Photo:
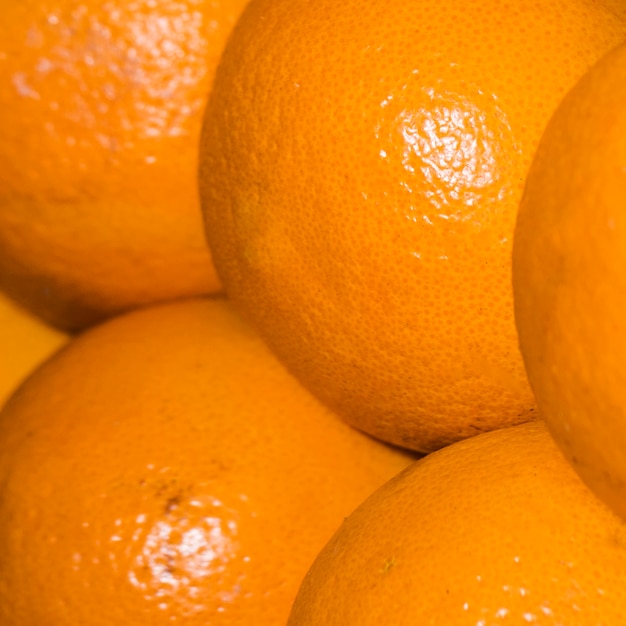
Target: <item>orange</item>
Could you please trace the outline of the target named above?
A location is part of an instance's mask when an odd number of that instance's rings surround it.
[[[197,151],[203,110],[224,43],[247,0],[136,0],[132,2],[84,0],[24,0],[3,3],[0,24],[0,279],[0,288],[44,319],[64,329],[79,329],[125,309],[221,289],[205,242],[197,190]]]
[[[592,489],[626,519],[626,286],[626,44],[604,57],[571,91],[556,112],[547,129],[531,167],[515,233],[513,267],[515,310],[521,345],[531,384],[550,429],[568,458]]]
[[[44,324],[26,311],[17,306],[0,292],[0,408],[17,386],[42,362],[52,354],[68,340],[66,335]]]
[[[531,419],[535,405],[519,351],[513,312],[510,259],[515,218],[527,169],[545,124],[563,95],[592,63],[626,37],[626,11],[597,0],[512,0],[508,2],[399,0],[291,2],[251,0],[225,48],[206,112],[200,155],[202,201],[208,240],[225,290],[292,372],[316,395],[351,424],[382,439],[425,452],[477,433]]]
[[[84,333],[35,373],[11,399],[0,416],[0,623],[4,626],[162,626],[177,623],[219,626],[284,624],[298,586],[313,559],[343,520],[364,498],[407,465],[413,457],[363,435],[337,418],[300,386],[224,301],[191,300],[133,312]]]
[[[452,445],[422,459],[376,491],[347,520],[317,557],[299,589],[288,626],[378,626],[386,623],[395,626],[533,626],[619,626],[626,616],[626,530],[620,519],[589,491],[564,459],[541,420],[480,435]]]

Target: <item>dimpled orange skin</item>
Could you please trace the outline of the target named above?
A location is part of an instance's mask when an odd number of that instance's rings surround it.
[[[513,316],[510,259],[514,221],[527,167],[547,119],[565,92],[596,59],[626,36],[626,19],[596,0],[542,0],[488,4],[476,1],[318,2],[251,0],[227,44],[206,113],[201,148],[201,190],[208,240],[226,290],[279,356],[310,390],[355,426],[385,440],[425,452],[479,432],[531,419],[535,405],[519,352]]]
[[[593,490],[626,519],[626,359],[623,348],[626,337],[626,100],[626,46],[621,46],[598,63],[574,88],[560,106],[547,129],[531,169],[516,228],[513,260],[515,311],[522,351],[531,383],[551,431],[573,465]]]
[[[292,626],[377,626],[384,623],[396,626],[533,626],[615,626],[622,624],[626,609],[626,527],[582,482],[561,455],[542,421],[536,421],[475,436],[425,457],[380,488],[352,514],[323,549],[303,581],[287,625]]]
[[[0,288],[49,322],[65,329],[78,329],[123,310],[170,299],[217,291],[221,288],[205,243],[197,190],[197,150],[203,109],[225,40],[245,4],[245,0],[143,0],[98,2],[94,0],[21,1],[3,3],[0,25]]]
[[[229,626],[284,624],[299,584],[318,552],[347,515],[374,490],[410,463],[414,457],[373,440],[343,423],[300,386],[226,302],[196,300],[131,313],[85,333],[34,374],[10,400],[0,415],[0,621],[3,626],[154,626],[175,623]]]
[[[0,292],[0,408],[16,388],[29,374],[47,358],[63,345],[68,340],[68,336],[46,325],[26,311],[17,306]]]

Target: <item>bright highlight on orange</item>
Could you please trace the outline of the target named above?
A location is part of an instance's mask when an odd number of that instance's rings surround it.
[[[519,350],[513,312],[511,253],[515,220],[527,170],[546,123],[565,93],[600,56],[625,39],[626,17],[599,0],[514,2],[506,4],[463,0],[394,2],[252,0],[234,29],[219,67],[207,108],[200,152],[200,189],[208,239],[219,275],[229,296],[286,365],[308,389],[353,426],[388,442],[427,453],[469,436],[534,419],[536,407]]]
[[[204,236],[197,190],[197,152],[202,116],[216,67],[226,39],[247,0],[161,0],[55,1],[26,0],[5,3],[0,28],[0,269],[0,289],[36,315],[64,330],[77,331],[123,311],[162,302],[221,290]]]

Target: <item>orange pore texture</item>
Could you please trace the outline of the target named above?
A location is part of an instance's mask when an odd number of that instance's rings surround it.
[[[413,457],[370,438],[345,424],[299,385],[225,301],[186,301],[131,313],[84,333],[38,370],[8,402],[0,417],[0,623],[4,626],[161,626],[172,624],[228,626],[284,624],[300,582],[314,558],[346,516],[374,490],[410,463]]]
[[[515,233],[513,273],[516,317],[522,349],[530,381],[541,409],[557,441],[586,482],[626,519],[626,304],[626,44],[604,57],[570,92],[556,112],[547,129],[531,167]]]
[[[224,43],[246,0],[132,0],[45,0],[3,2],[0,24],[0,287],[46,320],[66,329],[77,329],[125,309],[177,297],[217,291],[221,288],[206,245],[197,191],[197,149],[204,106]]]
[[[227,292],[280,357],[308,388],[356,427],[397,444],[425,452],[481,431],[529,420],[535,405],[524,371],[513,318],[510,259],[514,222],[526,171],[544,125],[564,93],[595,60],[626,37],[626,19],[598,0],[514,0],[506,2],[402,0],[286,2],[251,0],[227,45],[207,109],[201,147],[201,193],[209,243]]]
[[[23,380],[50,355],[63,345],[68,339],[65,334],[44,324],[38,319],[19,307],[0,292],[0,408]]]
[[[301,585],[288,626],[420,626],[565,626],[616,626],[623,623],[626,612],[626,527],[582,482],[562,456],[541,420],[482,434],[429,455],[398,475],[372,495],[348,518],[320,554]]]

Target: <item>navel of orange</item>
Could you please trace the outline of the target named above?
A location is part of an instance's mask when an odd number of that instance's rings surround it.
[[[11,626],[166,626],[181,620],[187,625],[240,626],[285,624],[297,588],[312,560],[340,523],[364,498],[412,461],[412,456],[377,442],[345,424],[303,389],[224,300],[183,301],[127,314],[82,334],[28,379],[0,413],[0,625]]]

